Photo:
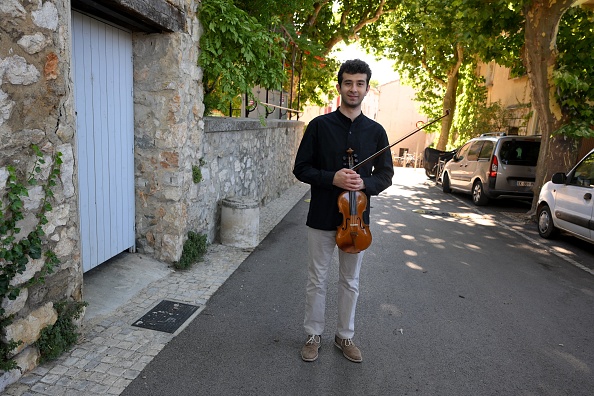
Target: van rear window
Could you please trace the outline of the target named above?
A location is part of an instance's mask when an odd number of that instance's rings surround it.
[[[536,166],[538,159],[540,147],[540,142],[536,141],[528,141],[510,140],[503,142],[500,152],[500,159],[504,164],[515,165]]]

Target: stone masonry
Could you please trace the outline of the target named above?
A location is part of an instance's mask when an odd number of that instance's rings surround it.
[[[203,118],[202,74],[198,64],[200,28],[197,0],[104,0],[96,2],[109,5],[105,14],[80,0],[0,0],[0,197],[4,208],[9,166],[13,166],[21,178],[32,170],[35,157],[30,145],[37,144],[44,154],[43,177],[47,177],[55,154],[62,153],[61,175],[54,190],[53,208],[44,227],[45,246],[56,253],[61,263],[42,284],[27,286],[44,263],[40,260],[32,260],[25,271],[11,282],[22,290],[15,300],[2,300],[2,307],[15,318],[0,334],[3,342],[13,339],[24,342],[10,354],[21,369],[0,374],[0,391],[38,364],[39,352],[35,345],[41,330],[56,321],[57,314],[53,304],[62,300],[83,301],[83,266],[80,257],[76,118],[72,66],[71,10],[75,9],[119,25],[132,32],[133,72],[136,248],[166,262],[179,260],[188,231],[206,234],[210,243],[217,241],[222,199],[236,196],[249,197],[264,206],[296,182],[291,172],[293,159],[303,132],[303,122],[270,120],[264,126],[256,120]],[[43,198],[42,188],[33,185],[24,201],[26,216],[19,224],[21,237],[33,229]],[[203,179],[198,183],[192,181],[195,168],[200,170]],[[0,259],[0,266],[11,264]]]
[[[45,156],[41,176],[46,179],[55,154],[61,151],[63,160],[60,179],[54,189],[53,209],[48,215],[49,223],[43,227],[46,234],[46,245],[54,250],[62,264],[43,283],[30,287],[28,283],[43,265],[43,260],[31,260],[26,271],[11,280],[11,285],[22,290],[15,300],[3,299],[2,305],[8,315],[14,315],[12,322],[5,327],[1,335],[3,342],[19,339],[23,343],[9,354],[25,373],[37,365],[39,353],[34,344],[43,328],[56,322],[57,315],[52,303],[66,299],[80,301],[82,297],[82,271],[78,252],[77,199],[75,188],[75,124],[69,63],[70,57],[69,21],[71,4],[60,1],[3,0],[0,4],[0,119],[0,195],[5,206],[7,168],[12,165],[21,179],[31,172],[35,158],[30,144],[38,144]],[[17,224],[21,230],[16,238],[22,238],[32,231],[37,222],[35,215],[40,209],[44,195],[40,186],[29,187],[29,197],[25,199],[25,218]],[[0,376],[0,389],[20,376],[22,371],[13,370]],[[0,266],[12,264],[0,259]]]

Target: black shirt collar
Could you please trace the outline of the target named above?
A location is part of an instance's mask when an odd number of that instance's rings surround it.
[[[354,123],[358,122],[362,120],[364,116],[362,110],[361,113],[354,119],[356,120],[352,120],[341,112],[340,111],[340,106],[335,112],[339,118],[342,122]]]

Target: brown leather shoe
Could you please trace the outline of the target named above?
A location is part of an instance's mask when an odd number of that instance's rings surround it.
[[[307,362],[311,362],[315,361],[318,357],[318,350],[321,346],[321,335],[309,335],[307,340],[301,351],[301,356],[303,360]]]
[[[357,348],[351,339],[342,339],[335,335],[335,346],[342,350],[345,357],[350,361],[358,363],[362,362],[362,357],[361,352],[358,347]]]

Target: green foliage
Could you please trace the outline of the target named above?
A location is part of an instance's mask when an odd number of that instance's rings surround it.
[[[18,368],[16,361],[7,357],[15,348],[23,343],[21,341],[15,342],[13,339],[8,342],[0,342],[0,370],[5,371],[9,371]]]
[[[195,263],[201,260],[204,254],[206,253],[208,244],[207,241],[207,236],[203,234],[198,234],[191,231],[188,234],[188,238],[184,244],[182,254],[178,262],[174,263],[174,267],[177,269],[184,270],[189,268]]]
[[[56,184],[60,173],[61,158],[62,154],[58,152],[53,159],[46,182],[42,184],[43,198],[39,210],[35,215],[38,222],[26,236],[20,236],[21,230],[18,226],[19,221],[25,218],[23,198],[29,196],[27,186],[39,185],[42,172],[42,167],[45,163],[44,156],[38,146],[32,145],[32,149],[36,158],[31,171],[27,174],[24,182],[17,177],[17,170],[12,166],[7,166],[8,176],[6,187],[7,195],[0,200],[0,302],[4,299],[14,300],[20,295],[20,287],[9,284],[16,275],[24,273],[31,259],[39,259],[45,256],[44,264],[41,270],[29,281],[29,285],[44,282],[45,276],[52,273],[55,266],[59,265],[59,260],[51,249],[44,247],[43,239],[45,235],[42,226],[48,223],[46,214],[52,210],[51,200],[54,196],[52,189]],[[14,361],[8,358],[9,352],[21,342],[10,340],[6,343],[0,343],[0,370],[16,368]],[[0,330],[12,322],[12,317],[5,317],[5,309],[0,306]]]
[[[461,108],[450,105],[454,116],[454,136],[450,141],[459,141],[485,127],[489,118],[485,103],[484,93],[480,89],[481,82],[475,76],[474,67],[479,59],[487,62],[494,59],[501,64],[512,66],[520,63],[520,52],[522,37],[518,28],[522,23],[521,4],[500,0],[490,1],[487,8],[482,0],[432,0],[420,2],[402,2],[396,11],[389,14],[383,23],[373,24],[361,34],[362,43],[365,47],[394,60],[399,74],[407,79],[418,93],[416,99],[422,103],[421,111],[431,118],[439,117],[444,111],[444,102],[448,82],[458,82],[455,101]],[[440,125],[434,125],[430,131],[437,132]],[[458,111],[465,112],[459,117]]]
[[[335,94],[336,75],[339,65],[338,61],[329,55],[336,44],[342,41],[349,42],[353,40],[371,24],[381,22],[385,15],[396,9],[401,0],[360,0],[338,1],[294,0],[281,1],[269,0],[204,0],[199,11],[204,30],[201,40],[201,52],[199,63],[204,72],[205,100],[206,115],[218,112],[229,115],[229,109],[238,110],[241,101],[239,95],[248,93],[249,99],[253,99],[252,90],[255,86],[289,92],[289,107],[300,109],[307,103],[325,105]]]
[[[193,182],[197,184],[201,182],[202,180],[202,175],[201,168],[205,163],[204,159],[200,159],[199,164],[200,165],[193,165],[192,168],[192,174]]]
[[[77,326],[75,320],[79,319],[84,307],[88,305],[86,302],[63,301],[53,305],[58,315],[57,321],[52,325],[45,327],[41,332],[40,337],[35,344],[39,349],[40,355],[40,363],[55,359],[60,356],[63,352],[70,350],[74,346],[78,340],[79,335]]]
[[[196,165],[193,165],[192,168],[192,172],[193,182],[196,184],[200,183],[200,182],[202,179],[202,173],[200,167]]]
[[[553,80],[556,87],[556,98],[561,105],[563,114],[569,121],[554,133],[576,138],[583,137],[594,137],[594,70],[594,31],[592,27],[594,23],[594,11],[573,7],[568,10],[561,19],[557,41],[559,53],[557,60],[557,68],[554,72]]]
[[[234,5],[232,0],[204,0],[199,10],[199,14],[204,30],[200,40],[201,51],[198,62],[204,72],[203,79],[205,95],[204,101],[206,114],[210,114],[214,109],[224,113],[228,112],[230,104],[240,95],[247,92],[251,95],[251,89],[255,86],[279,89],[285,80],[282,68],[284,58],[282,48],[283,38],[271,28],[264,26],[256,19]],[[275,19],[274,24],[279,24]]]
[[[499,109],[499,103],[495,103],[489,106],[487,104],[487,91],[482,82],[482,78],[479,78],[473,71],[476,65],[472,63],[465,67],[463,74],[464,78],[460,81],[461,91],[457,99],[457,110],[452,127],[452,132],[450,138],[450,148],[460,147],[464,143],[470,139],[478,136],[482,133],[488,132],[495,129],[492,127],[495,114]]]

